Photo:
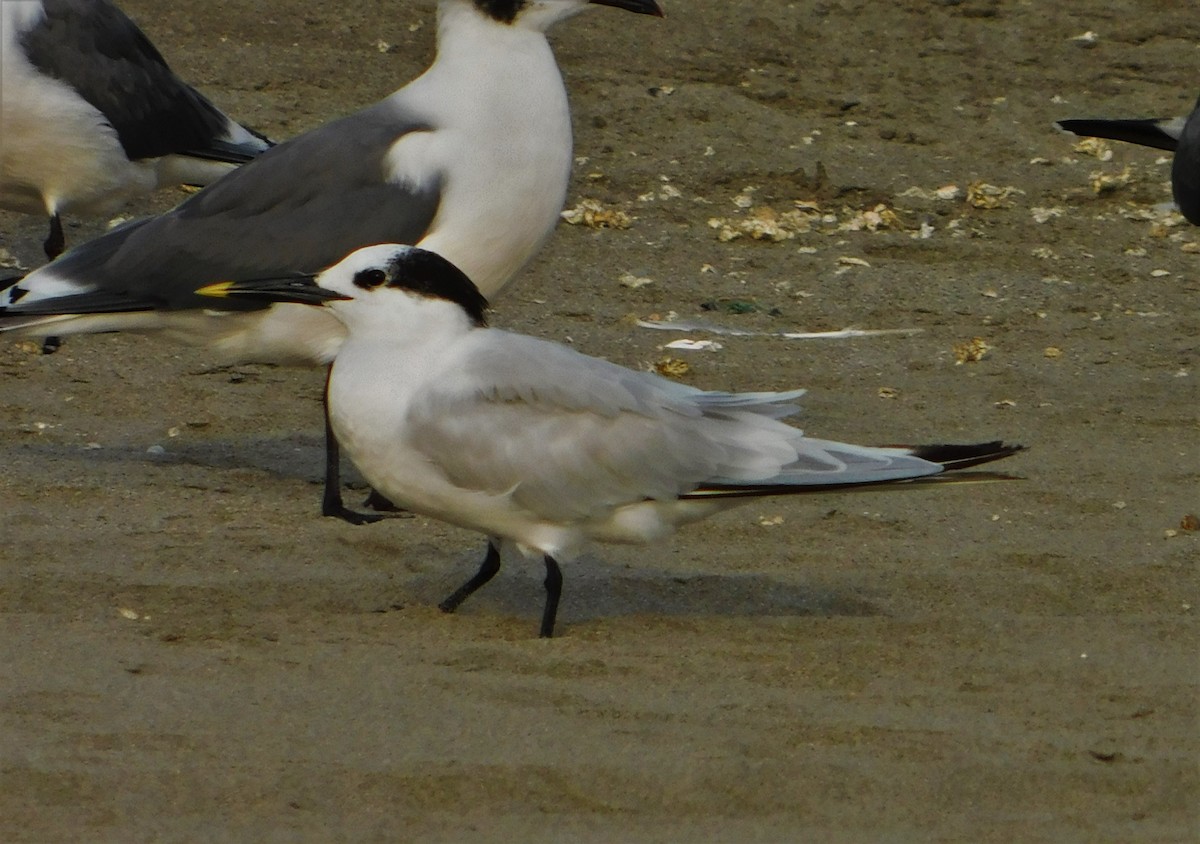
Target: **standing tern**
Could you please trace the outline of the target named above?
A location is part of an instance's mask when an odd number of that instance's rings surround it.
[[[0,330],[39,336],[122,330],[164,330],[181,339],[210,344],[230,359],[305,365],[329,364],[345,336],[341,323],[326,312],[285,303],[215,319],[196,301],[195,289],[221,280],[320,272],[360,246],[393,242],[417,244],[439,252],[471,274],[487,296],[495,296],[534,254],[553,229],[565,201],[572,158],[570,113],[564,85],[545,33],[550,26],[596,4],[661,17],[656,0],[438,0],[437,58],[424,74],[379,103],[283,143],[159,217],[130,223],[69,251],[55,261],[0,290]],[[336,444],[328,428],[324,513],[360,523],[370,518],[342,506]]]
[[[1065,131],[1082,136],[1117,140],[1174,152],[1171,174],[1173,196],[1181,212],[1189,222],[1200,226],[1200,99],[1187,117],[1151,119],[1070,119],[1056,122],[1056,126]]]
[[[279,301],[319,305],[344,323],[349,334],[339,349],[328,386],[329,416],[337,439],[372,486],[406,509],[487,534],[487,552],[480,571],[439,605],[448,613],[497,573],[503,548],[544,560],[547,596],[539,635],[552,636],[562,581],[559,563],[575,556],[586,541],[637,543],[663,538],[685,524],[759,497],[885,484],[912,486],[945,471],[966,468],[1006,457],[1023,447],[999,442],[908,447],[867,447],[811,438],[779,420],[798,411],[791,403],[805,391],[734,393],[704,391],[588,356],[560,344],[486,327],[486,299],[464,273],[437,254],[410,246],[380,245],[359,250],[317,277],[222,283],[197,291],[232,305]]]
[[[0,3],[0,208],[23,213],[48,215],[51,227],[43,248],[51,260],[65,247],[62,213],[106,214],[134,195],[174,184],[206,185],[267,149],[272,144],[264,137],[236,123],[176,75],[140,28],[109,0],[5,0]]]

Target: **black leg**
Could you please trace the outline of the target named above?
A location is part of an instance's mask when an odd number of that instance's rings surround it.
[[[547,595],[539,636],[543,638],[552,638],[562,587],[562,574],[557,562],[547,554],[544,558],[546,569],[546,577],[544,583]]]
[[[50,219],[50,227],[48,236],[43,244],[45,253],[48,259],[52,261],[60,255],[65,250],[65,238],[60,215],[56,213]]]
[[[328,392],[329,378],[332,371],[332,366],[327,373],[325,391],[323,401],[326,455],[322,515],[340,518],[354,525],[362,525],[380,521],[383,517],[379,515],[364,514],[351,510],[344,506],[340,488],[340,454],[339,447],[330,422],[328,402]]]
[[[499,549],[493,541],[489,540],[485,557],[477,573],[439,604],[439,608],[444,612],[451,613],[455,611],[465,599],[491,580],[500,569],[501,561]]]
[[[65,250],[65,238],[60,215],[56,213],[50,219],[50,227],[48,236],[43,244],[44,250],[48,260],[52,261]],[[52,354],[61,346],[61,339],[57,337],[48,337],[43,340],[42,353],[47,355]]]

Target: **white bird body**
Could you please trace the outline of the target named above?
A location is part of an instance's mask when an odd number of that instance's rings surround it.
[[[172,185],[206,185],[231,171],[237,164],[176,154],[142,159],[130,159],[108,119],[66,83],[40,76],[19,51],[6,46],[0,54],[0,75],[5,83],[0,105],[0,207],[25,214],[75,213],[89,215],[108,214],[133,197]],[[266,149],[268,145],[237,124],[231,122],[227,142]],[[23,3],[6,0],[0,10]],[[7,25],[0,32],[6,41],[11,37]]]
[[[484,299],[466,277],[438,255],[413,247],[382,245],[360,249],[317,278],[318,288],[293,280],[282,291],[269,281],[219,284],[203,294],[325,304],[348,329],[332,368],[327,397],[331,424],[338,441],[373,487],[400,507],[487,534],[491,549],[505,542],[529,556],[540,555],[558,576],[557,562],[573,558],[589,541],[642,543],[663,538],[685,524],[756,497],[827,488],[910,480],[1007,456],[1020,448],[993,442],[976,446],[868,447],[815,439],[780,420],[798,410],[790,403],[805,392],[726,393],[704,391],[582,354],[566,346],[483,326]],[[450,610],[480,583],[442,606]],[[543,635],[553,627],[549,602]]]
[[[675,395],[637,374],[549,342],[493,329],[471,329],[455,304],[410,301],[412,321],[393,334],[382,319],[377,331],[359,331],[359,322],[337,355],[329,388],[330,419],[339,442],[372,485],[404,508],[515,542],[526,553],[570,559],[589,541],[644,542],[665,537],[680,524],[738,502],[680,502],[680,480],[662,476],[635,437],[640,432],[682,436],[698,420],[689,417],[685,391]],[[636,395],[620,380],[629,378],[644,395]],[[394,326],[396,310],[381,308]]]
[[[370,300],[330,304],[329,309],[350,326],[350,335],[337,354],[329,386],[330,419],[339,442],[372,486],[404,508],[512,541],[528,552],[568,561],[589,541],[641,543],[661,539],[687,523],[744,502],[734,497],[680,499],[707,483],[788,483],[788,472],[824,473],[828,482],[851,482],[866,465],[875,481],[887,476],[912,477],[941,472],[940,465],[909,456],[905,449],[872,449],[812,439],[777,418],[793,413],[802,390],[780,393],[736,394],[703,391],[582,354],[566,346],[497,329],[475,327],[456,303],[381,292]],[[345,293],[345,286],[323,280],[321,285]],[[365,249],[363,259],[378,262],[378,253]]]
[[[0,4],[0,208],[55,218],[61,213],[106,214],[134,196],[173,184],[206,185],[271,145],[224,115],[202,96],[175,76],[137,26],[107,0],[6,0]]]
[[[131,161],[125,153],[113,128],[108,125],[102,113],[81,99],[65,82],[41,77],[20,51],[11,46],[16,37],[7,19],[0,26],[3,43],[0,54],[0,73],[4,87],[0,108],[0,207],[21,213],[51,216],[55,213],[76,212],[87,214],[107,213],[129,197],[158,187],[156,168],[150,161]],[[39,6],[39,3],[0,3],[0,14],[10,15],[9,6]]]

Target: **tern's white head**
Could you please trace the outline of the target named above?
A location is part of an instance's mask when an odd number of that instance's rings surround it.
[[[400,310],[411,311],[423,304],[449,303],[457,306],[474,325],[486,325],[487,301],[472,281],[456,266],[436,253],[408,245],[385,244],[361,248],[316,277],[316,285],[346,298],[331,301],[328,306],[349,324],[366,321],[383,312]]]
[[[208,286],[197,291],[200,295],[227,299],[238,308],[281,303],[296,303],[328,307],[353,332],[369,332],[375,325],[392,332],[405,321],[428,319],[449,320],[468,326],[485,326],[488,302],[472,281],[452,263],[433,252],[409,245],[383,244],[360,248],[318,275],[225,282]]]

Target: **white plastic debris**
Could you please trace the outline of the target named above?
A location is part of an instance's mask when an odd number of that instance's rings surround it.
[[[667,344],[662,348],[667,349],[676,349],[694,351],[718,351],[724,348],[718,341],[706,340],[680,339]]]
[[[636,324],[640,327],[651,329],[689,332],[700,331],[726,336],[759,337],[778,337],[784,339],[843,339],[895,335],[909,335],[921,333],[924,329],[916,328],[878,329],[874,330],[850,328],[839,330],[814,332],[758,331],[715,325],[696,321],[678,321],[638,320]]]

